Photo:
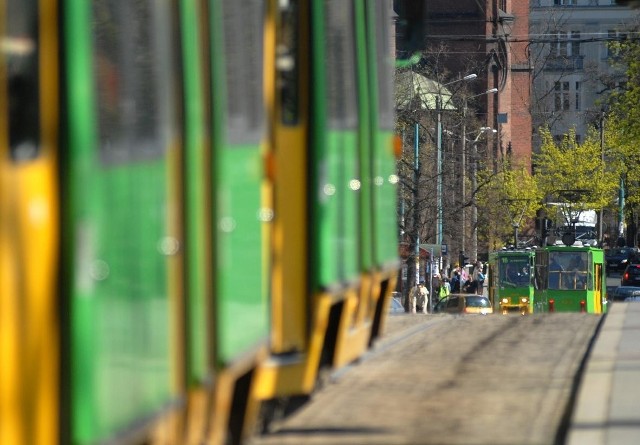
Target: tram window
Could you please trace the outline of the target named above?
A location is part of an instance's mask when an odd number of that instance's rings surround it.
[[[39,136],[40,130],[39,48],[37,43],[39,38],[37,25],[38,9],[36,0],[9,0],[7,6],[8,12],[7,16],[12,18],[6,24],[6,35],[2,36],[8,82],[9,95],[8,99],[9,143],[11,160],[18,162],[33,159],[39,154],[40,140]]]
[[[376,59],[378,79],[379,125],[381,129],[392,130],[394,125],[394,95],[392,87],[393,83],[394,69],[393,63],[391,55],[390,40],[383,37],[390,35],[389,30],[391,22],[390,11],[392,11],[392,7],[389,0],[376,1],[376,23],[377,55]]]
[[[588,257],[587,252],[570,252],[551,252],[549,259],[549,289],[576,290],[583,290],[587,289],[588,283]]]
[[[499,270],[500,278],[502,283],[510,283],[519,286],[525,286],[529,285],[531,281],[529,259],[528,257],[506,257],[501,259],[501,262]]]
[[[357,125],[357,109],[355,55],[355,39],[353,3],[341,0],[328,0],[325,4],[326,51],[327,97],[329,126],[333,129],[354,129]]]
[[[150,0],[135,2],[119,2],[112,0],[93,2],[94,25],[93,36],[96,53],[94,60],[100,154],[102,162],[108,164],[118,164],[143,159],[152,159],[162,155],[168,146],[170,123],[174,121],[173,110],[171,68],[171,37],[169,12],[167,8],[159,8]]]
[[[225,52],[226,84],[227,89],[226,106],[227,113],[226,120],[227,135],[230,143],[234,145],[253,144],[259,143],[263,137],[266,130],[263,79],[264,14],[265,10],[263,0],[240,1],[222,1]]]

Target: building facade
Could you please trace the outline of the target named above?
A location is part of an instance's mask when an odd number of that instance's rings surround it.
[[[404,35],[398,46],[400,57],[415,51],[423,51],[429,63],[445,69],[448,77],[437,79],[442,83],[470,72],[478,73],[479,79],[469,86],[477,96],[470,103],[469,110],[477,116],[482,126],[488,126],[498,130],[489,155],[495,158],[511,155],[514,161],[531,166],[531,117],[530,112],[532,71],[528,60],[529,4],[529,0],[459,0],[454,2],[445,0],[395,1],[399,21],[411,29],[411,36]],[[481,93],[497,87],[499,93],[485,95]],[[402,36],[403,29],[402,24],[398,29]]]
[[[574,128],[578,142],[583,141],[590,126],[598,125],[607,94],[619,84],[624,73],[612,66],[606,42],[625,38],[630,25],[638,22],[638,13],[630,8],[617,6],[615,0],[532,0],[530,19],[531,60],[534,67],[534,105],[532,112],[534,123],[534,131],[542,125],[548,125],[557,141]],[[534,137],[534,147],[538,146],[539,140]]]
[[[437,174],[445,179],[445,202],[453,203],[454,214],[444,213],[444,241],[452,252],[465,251],[473,259],[485,257],[488,246],[478,246],[477,232],[478,222],[477,209],[468,205],[474,186],[477,165],[496,170],[506,159],[513,165],[521,165],[531,169],[532,138],[531,101],[532,70],[528,58],[529,0],[395,0],[393,9],[397,15],[397,57],[407,59],[416,54],[420,54],[422,69],[439,84],[444,85],[460,81],[471,74],[478,75],[473,81],[450,86],[458,109],[463,108],[463,124],[450,125],[458,152],[453,156],[444,158],[443,174]],[[478,130],[483,127],[495,130],[480,136]],[[452,184],[446,183],[448,171],[453,171]],[[447,200],[446,192],[454,191],[456,197]],[[465,175],[469,180],[465,191]],[[448,168],[458,161],[461,165]]]

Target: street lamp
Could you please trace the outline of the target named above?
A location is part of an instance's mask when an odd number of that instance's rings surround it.
[[[459,79],[455,80],[443,85],[444,86],[446,86],[454,83],[460,81],[465,81],[472,80],[476,78],[477,78],[477,74],[473,73],[470,74],[465,76],[461,79]]]
[[[437,122],[437,222],[436,245],[442,245],[443,241],[443,211],[442,200],[443,196],[442,183],[442,109],[443,107],[441,101],[442,101],[440,91],[436,98]],[[459,82],[472,80],[477,78],[477,74],[473,73],[440,86],[443,87]]]
[[[471,257],[477,259],[478,246],[477,231],[478,216],[477,211],[477,204],[475,196],[475,192],[477,188],[477,166],[478,158],[477,145],[481,135],[487,133],[497,133],[497,130],[490,127],[481,127],[481,131],[472,144],[473,151],[472,178],[472,188],[473,192],[472,205],[472,219],[471,223],[472,227],[472,250]]]
[[[464,98],[463,106],[462,129],[461,163],[462,172],[461,173],[461,199],[462,203],[461,228],[461,250],[465,252],[466,236],[466,213],[465,209],[466,191],[466,184],[465,180],[466,172],[466,116],[468,99],[470,99],[484,95],[498,93],[498,88],[491,88],[482,93],[477,94],[469,97]],[[484,130],[481,129],[481,131],[474,142],[476,142]],[[477,260],[476,255],[471,259]]]

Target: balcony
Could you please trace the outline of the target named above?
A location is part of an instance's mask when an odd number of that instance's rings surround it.
[[[570,72],[579,71],[583,70],[584,60],[584,56],[579,55],[577,56],[552,56],[547,59],[544,66],[544,71],[565,72]]]

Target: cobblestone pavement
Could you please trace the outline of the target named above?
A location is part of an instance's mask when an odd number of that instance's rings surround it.
[[[330,383],[314,395],[310,402],[277,426],[273,432],[250,440],[250,445],[414,444],[561,444],[576,375],[601,316],[585,314],[544,314],[525,316],[467,316],[404,314],[389,318],[384,336],[361,361],[334,374]]]

